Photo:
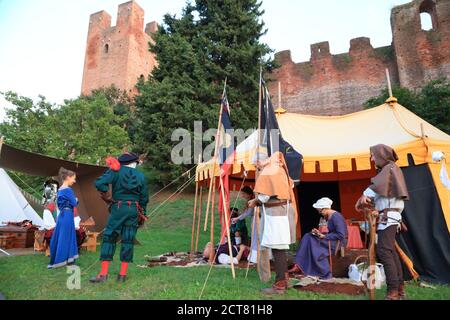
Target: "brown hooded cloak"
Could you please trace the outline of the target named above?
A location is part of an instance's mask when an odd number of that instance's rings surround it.
[[[403,173],[399,167],[395,163],[398,159],[396,152],[390,147],[383,144],[370,147],[370,151],[374,159],[375,164],[379,172],[371,181],[370,189],[382,196],[390,198],[400,198],[404,200],[408,200],[409,196]]]

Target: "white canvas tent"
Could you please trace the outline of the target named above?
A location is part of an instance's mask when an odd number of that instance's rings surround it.
[[[31,220],[34,225],[43,226],[44,224],[42,219],[36,212],[24,197],[19,188],[9,176],[4,169],[0,168],[0,223],[13,222],[20,222],[24,220]]]

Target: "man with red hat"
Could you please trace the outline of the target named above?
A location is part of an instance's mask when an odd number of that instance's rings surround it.
[[[101,272],[95,277],[89,280],[93,283],[98,283],[105,282],[108,277],[108,269],[114,255],[117,241],[119,236],[121,237],[121,250],[120,252],[121,268],[116,281],[125,282],[128,264],[133,261],[134,243],[136,234],[141,215],[146,215],[146,207],[149,199],[147,181],[143,173],[135,169],[139,162],[139,156],[134,153],[125,153],[117,159],[111,157],[107,159],[107,163],[110,168],[99,178],[95,182],[95,186],[110,207],[110,215],[103,236],[100,259],[102,263]],[[110,184],[112,187],[112,199],[108,194]]]

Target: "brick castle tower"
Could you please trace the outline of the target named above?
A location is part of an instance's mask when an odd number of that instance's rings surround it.
[[[157,22],[147,24],[144,32],[144,11],[135,1],[119,4],[116,26],[111,27],[111,16],[105,11],[94,13],[90,17],[81,92],[84,96],[90,94],[92,90],[113,85],[118,88],[126,91],[132,95],[136,93],[135,85],[140,77],[148,77],[156,63],[154,55],[149,52],[149,42],[153,41],[151,34],[157,31]]]

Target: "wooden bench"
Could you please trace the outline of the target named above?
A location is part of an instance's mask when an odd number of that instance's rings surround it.
[[[98,235],[101,233],[97,232],[93,232],[87,231],[86,233],[87,237],[86,241],[81,245],[81,248],[83,248],[90,252],[96,252],[96,246],[101,244],[97,242]]]

